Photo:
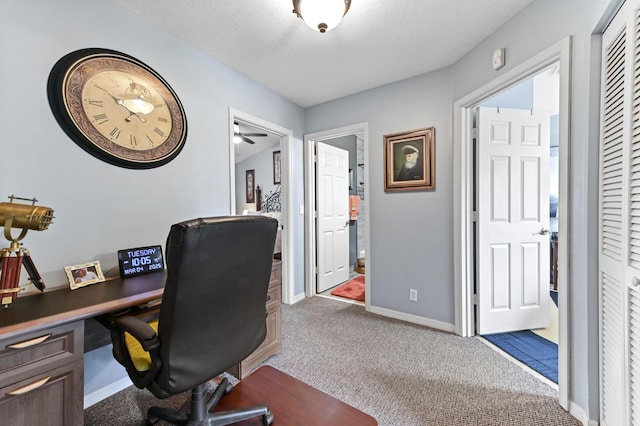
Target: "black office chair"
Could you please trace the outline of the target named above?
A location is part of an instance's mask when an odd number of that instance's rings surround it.
[[[160,399],[192,389],[191,414],[152,406],[148,411],[148,423],[153,424],[162,419],[175,424],[202,425],[226,425],[261,415],[264,426],[273,423],[273,416],[266,405],[217,413],[209,413],[224,394],[232,390],[232,386],[224,378],[209,398],[206,394],[205,383],[221,374],[247,357],[262,343],[266,335],[266,299],[272,264],[277,220],[260,216],[230,216],[225,217],[197,219],[176,224],[171,227],[166,246],[167,279],[158,318],[157,333],[148,323],[133,316],[112,316],[108,321],[112,336],[114,358],[125,367],[133,383],[139,388],[146,388]],[[134,348],[138,341],[142,348]]]

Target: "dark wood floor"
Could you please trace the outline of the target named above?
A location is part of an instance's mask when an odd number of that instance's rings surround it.
[[[223,411],[238,408],[264,404],[268,405],[274,416],[273,426],[325,426],[329,425],[358,426],[377,425],[377,421],[372,417],[270,366],[263,366],[244,379],[227,395],[222,398],[215,411]],[[243,425],[262,425],[261,418],[256,418],[236,424]]]

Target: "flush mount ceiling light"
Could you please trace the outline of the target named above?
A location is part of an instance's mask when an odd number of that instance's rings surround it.
[[[337,26],[349,9],[351,0],[293,0],[293,4],[294,8],[293,12],[307,24],[310,28],[323,33]]]

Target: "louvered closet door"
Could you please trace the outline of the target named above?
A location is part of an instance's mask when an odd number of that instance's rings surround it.
[[[602,134],[600,148],[600,241],[599,245],[600,323],[601,424],[610,426],[627,425],[640,425],[640,286],[640,186],[640,31],[639,0],[626,2],[603,35],[602,104]]]

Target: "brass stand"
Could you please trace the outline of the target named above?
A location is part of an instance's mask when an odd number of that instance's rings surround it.
[[[24,289],[19,286],[21,269],[23,265],[29,275],[29,279],[40,291],[44,291],[45,285],[32,260],[29,251],[24,248],[20,247],[20,241],[26,236],[28,229],[45,230],[52,223],[53,215],[53,210],[47,207],[36,206],[37,199],[28,199],[12,196],[9,203],[0,203],[0,225],[4,225],[4,234],[6,239],[10,241],[9,247],[0,250],[0,302],[5,308],[16,299],[19,292]],[[11,235],[11,228],[18,228],[22,231],[16,238]],[[14,199],[30,201],[31,205],[26,204],[14,203]]]
[[[20,247],[18,241],[12,241],[9,248],[0,249],[0,302],[5,308],[17,298],[18,293],[24,289],[19,286],[21,266],[24,266],[29,276],[29,280],[42,292],[46,287],[32,260],[28,250]]]

